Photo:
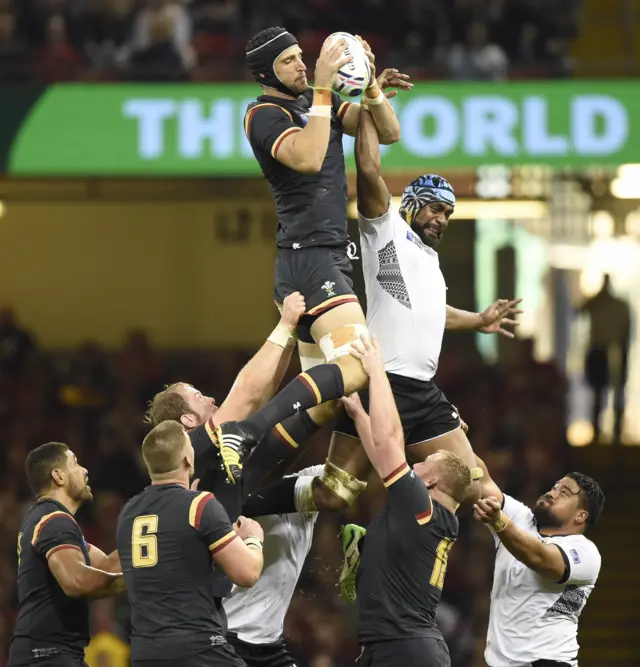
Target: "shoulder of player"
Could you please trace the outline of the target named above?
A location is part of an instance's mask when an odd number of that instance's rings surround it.
[[[592,556],[597,558],[601,558],[599,550],[595,543],[583,534],[576,534],[574,535],[559,535],[543,537],[544,541],[556,544],[568,550],[572,548],[579,548],[587,552]]]
[[[70,528],[82,535],[82,531],[79,525],[73,516],[52,503],[53,504],[39,505],[34,508],[35,510],[31,516],[25,518],[23,532],[28,531],[31,527],[32,531],[31,541],[34,545],[46,529],[55,531],[60,529],[67,530]]]

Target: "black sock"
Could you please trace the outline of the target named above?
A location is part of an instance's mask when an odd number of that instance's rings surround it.
[[[304,411],[314,406],[344,396],[344,383],[341,370],[336,364],[330,363],[314,367],[296,377],[263,408],[249,418],[237,423],[240,427],[258,441],[274,426],[293,414]]]
[[[300,456],[304,449],[303,445],[319,428],[306,411],[292,416],[276,426],[260,441],[244,464],[243,469],[243,483],[246,494],[252,493],[258,489],[268,476],[280,473]]]
[[[243,505],[242,512],[243,515],[250,518],[275,514],[287,514],[296,512],[295,501],[295,488],[298,477],[295,476],[291,477],[285,477],[275,484],[263,490],[254,493],[247,497]]]

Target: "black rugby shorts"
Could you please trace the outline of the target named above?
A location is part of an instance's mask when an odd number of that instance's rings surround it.
[[[433,381],[422,381],[390,373],[387,373],[403,428],[405,443],[408,446],[434,439],[459,428],[461,423],[457,411]],[[342,433],[357,438],[358,434],[353,420],[341,409],[333,432]],[[369,390],[366,388],[358,393],[364,408],[368,413],[369,405]]]
[[[263,644],[253,644],[241,641],[235,634],[230,632],[227,636],[228,641],[234,648],[237,654],[245,663],[249,667],[296,667],[295,661],[288,651],[283,639],[273,643]]]
[[[298,290],[305,298],[307,311],[300,321],[298,329],[299,340],[313,344],[313,339],[310,334],[310,328],[316,318],[336,306],[351,302],[359,302],[354,292],[352,278],[353,268],[346,248],[332,248],[319,246],[298,249],[280,248],[275,264],[275,277],[274,298],[277,303],[282,303],[285,297]]]
[[[450,667],[451,663],[448,647],[443,640],[435,638],[416,638],[414,639],[405,639],[376,642],[365,646],[362,654],[357,663],[358,667],[407,667],[411,666],[430,667]]]

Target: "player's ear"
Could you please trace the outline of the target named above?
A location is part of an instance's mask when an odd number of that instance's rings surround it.
[[[431,489],[437,486],[438,480],[437,476],[433,476],[429,478],[424,480],[425,485],[427,489]]]
[[[199,425],[195,417],[192,413],[189,413],[181,415],[180,420],[180,424],[187,429],[192,429]]]
[[[55,486],[60,487],[64,486],[65,480],[65,471],[59,468],[54,468],[51,472],[51,477],[52,481]]]
[[[587,523],[588,517],[588,511],[585,509],[580,508],[576,514],[575,520],[578,525],[582,525],[586,523]]]

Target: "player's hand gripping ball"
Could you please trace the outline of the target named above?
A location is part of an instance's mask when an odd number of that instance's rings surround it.
[[[329,36],[329,40],[343,39],[345,43],[342,58],[352,56],[352,60],[341,67],[336,74],[333,86],[334,90],[342,96],[352,98],[359,97],[369,85],[371,74],[369,59],[360,41],[350,34],[345,32],[337,32]]]

